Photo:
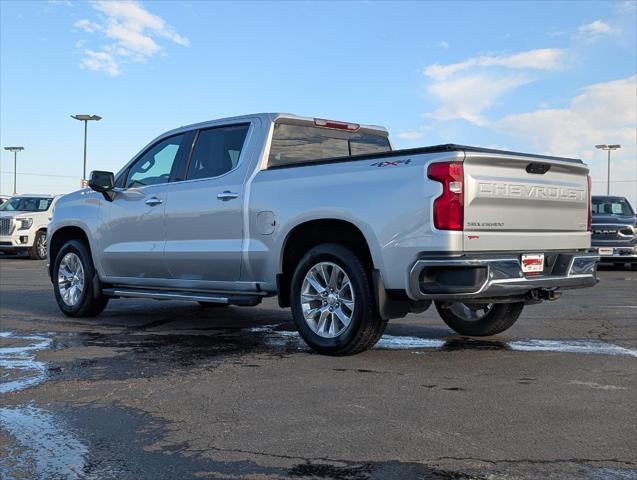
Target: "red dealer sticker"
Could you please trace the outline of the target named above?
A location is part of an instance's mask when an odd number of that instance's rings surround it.
[[[533,273],[537,274],[542,272],[544,268],[544,254],[524,254],[521,256],[522,270],[525,273]]]

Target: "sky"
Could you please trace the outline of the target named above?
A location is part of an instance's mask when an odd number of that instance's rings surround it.
[[[624,195],[637,207],[637,1],[495,2],[320,2],[96,1],[26,1],[0,0],[0,146],[25,146],[18,156],[18,191],[22,193],[65,193],[79,188],[82,173],[83,127],[71,114],[99,114],[103,120],[89,123],[88,168],[116,171],[157,135],[179,126],[222,117],[261,112],[279,112],[387,126],[396,148],[452,143],[582,158],[591,168],[595,193],[606,193],[606,152],[594,148],[596,144],[622,144],[611,156],[611,194]],[[13,154],[0,150],[0,194],[8,195],[13,190]]]

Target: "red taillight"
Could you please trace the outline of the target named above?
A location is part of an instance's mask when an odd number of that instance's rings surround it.
[[[360,125],[352,123],[341,122],[337,121],[314,118],[314,124],[319,127],[345,130],[352,131],[356,131],[360,129]]]
[[[587,178],[588,182],[588,214],[587,227],[587,231],[591,232],[592,230],[592,180],[590,174]]]
[[[437,229],[444,230],[463,230],[464,210],[463,181],[463,166],[461,162],[444,162],[431,164],[428,169],[428,177],[433,180],[440,182],[443,186],[443,193],[434,201],[433,210],[434,225]]]

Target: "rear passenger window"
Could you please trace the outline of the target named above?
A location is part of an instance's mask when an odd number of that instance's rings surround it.
[[[200,131],[189,164],[186,180],[217,177],[232,170],[237,166],[247,133],[249,124],[213,128]]]

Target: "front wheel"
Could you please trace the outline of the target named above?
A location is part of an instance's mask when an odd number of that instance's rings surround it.
[[[35,237],[33,246],[28,250],[29,256],[31,259],[40,260],[46,259],[47,255],[47,233],[44,231],[38,231]]]
[[[436,301],[435,306],[443,321],[452,329],[461,335],[474,336],[488,336],[500,333],[508,329],[517,321],[524,307],[524,302],[495,304],[463,302],[448,302]]]
[[[348,249],[336,244],[324,244],[313,248],[300,260],[293,276],[291,288],[291,304],[294,321],[301,336],[312,349],[322,354],[339,356],[356,354],[372,347],[382,336],[387,322],[381,318],[376,310],[374,297],[367,271],[358,257]]]
[[[59,251],[55,260],[52,277],[55,297],[61,311],[69,317],[92,317],[101,313],[105,309],[109,298],[94,290],[93,278],[95,274],[95,270],[89,250],[82,241],[70,240],[64,244]]]

